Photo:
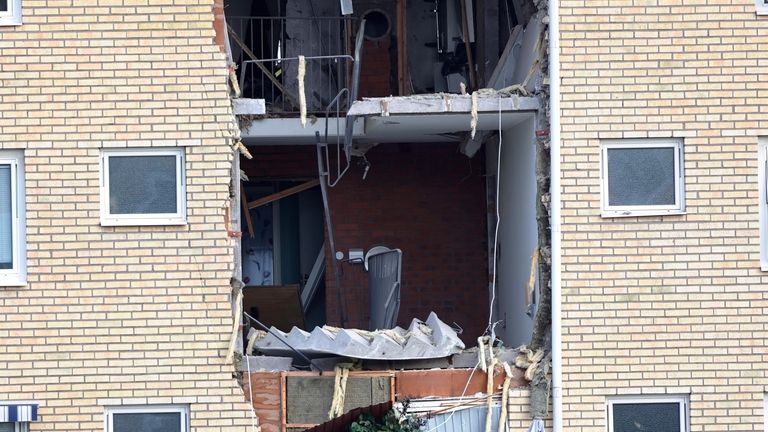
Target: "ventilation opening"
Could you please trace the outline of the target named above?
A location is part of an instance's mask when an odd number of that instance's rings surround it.
[[[369,40],[374,40],[381,39],[389,35],[391,28],[391,23],[389,18],[383,11],[377,10],[369,10],[363,14],[363,19],[365,19],[365,37]]]

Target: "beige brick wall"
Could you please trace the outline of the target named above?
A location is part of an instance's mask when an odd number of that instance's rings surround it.
[[[119,404],[190,404],[192,431],[242,431],[251,428],[250,412],[224,358],[232,323],[232,312],[229,301],[232,244],[225,231],[222,209],[227,200],[231,153],[225,139],[231,116],[224,57],[214,43],[212,0],[113,0],[59,1],[23,0],[24,25],[17,27],[0,27],[0,149],[25,149],[27,192],[28,286],[21,288],[0,288],[0,400],[39,400],[40,422],[32,424],[31,431],[103,431],[103,406]],[[186,146],[188,225],[155,227],[101,227],[99,220],[99,155],[101,147]]]
[[[666,393],[690,395],[691,431],[763,430],[763,394],[767,390],[768,352],[768,274],[760,271],[759,252],[757,159],[759,136],[768,135],[768,17],[757,17],[753,0],[636,1],[630,0],[561,1],[562,128],[562,166],[564,426],[567,431],[605,431],[605,397],[610,395]],[[684,140],[687,215],[657,217],[601,218],[599,181],[600,141],[606,138],[680,137]]]
[[[527,432],[532,423],[530,401],[530,391],[528,387],[517,387],[509,390],[508,403],[508,419],[507,424],[509,432]],[[552,430],[551,416],[544,419],[545,430],[550,431]]]

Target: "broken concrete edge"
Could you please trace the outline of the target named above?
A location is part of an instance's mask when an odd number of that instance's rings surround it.
[[[347,114],[357,116],[369,116],[378,115],[385,116],[397,114],[459,113],[471,114],[472,110],[472,95],[436,93],[407,96],[397,96],[378,98],[367,98],[353,102]],[[483,89],[476,92],[477,106],[477,112],[481,112],[537,111],[540,107],[539,98],[506,93]]]
[[[266,115],[266,105],[264,99],[236,98],[232,99],[234,115],[238,116],[261,115]]]

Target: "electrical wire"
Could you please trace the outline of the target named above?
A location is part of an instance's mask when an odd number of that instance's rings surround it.
[[[458,402],[461,403],[463,400],[469,385],[472,379],[480,364],[480,361],[478,360],[471,373],[465,385],[461,395]],[[437,430],[443,426],[448,423],[453,416],[458,410],[453,410],[450,414],[445,420],[444,422],[425,432],[433,432]]]
[[[496,339],[495,334],[495,323],[493,323],[493,313],[496,295],[497,269],[498,243],[498,239],[500,223],[500,208],[499,204],[500,200],[501,157],[502,153],[502,122],[501,107],[502,103],[501,96],[499,96],[498,109],[498,132],[497,159],[495,193],[495,210],[496,220],[495,225],[494,246],[492,266],[491,299],[489,309],[488,325],[491,335],[490,346],[492,347]]]

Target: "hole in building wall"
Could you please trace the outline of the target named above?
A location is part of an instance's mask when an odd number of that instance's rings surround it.
[[[377,40],[388,36],[391,30],[391,22],[388,16],[383,11],[375,9],[373,9],[364,13],[362,18],[366,20],[365,29],[365,37],[369,40]]]

